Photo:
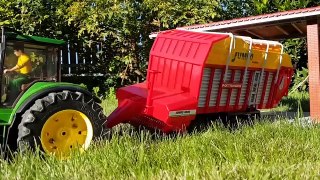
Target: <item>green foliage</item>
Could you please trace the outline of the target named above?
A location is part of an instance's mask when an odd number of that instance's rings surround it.
[[[98,97],[99,95],[100,88],[98,87],[94,87],[93,90],[93,94]]]
[[[289,39],[283,42],[285,49],[285,50],[290,56],[293,64],[296,69],[300,70],[303,68],[307,67],[307,61],[308,63],[307,54],[307,47],[306,38],[299,38],[301,39],[295,38],[297,39]]]
[[[294,76],[293,82],[293,86],[291,90],[291,92],[300,91],[307,91],[308,89],[308,77],[309,79],[308,73],[308,69],[304,68],[301,69],[303,70],[297,70]]]
[[[107,75],[103,84],[108,87],[119,86],[145,81],[145,77],[149,52],[153,41],[147,37],[152,32],[197,23],[203,23],[211,21],[216,17],[215,7],[219,4],[215,1],[211,1],[199,0],[200,1],[188,0],[178,1],[172,0],[168,1],[144,0],[90,0],[84,1],[60,0],[54,1],[28,0],[8,1],[0,1],[0,23],[6,24],[28,34],[39,35],[50,37],[66,39],[70,44],[71,49],[75,49],[78,53],[80,59],[85,59],[87,63],[94,59],[94,64],[86,63],[86,73],[101,73]]]
[[[306,38],[297,38],[295,39],[290,39],[286,40],[283,42],[285,50],[290,56],[293,65],[296,70],[291,85],[291,92],[294,91],[304,91],[308,90],[308,66],[307,61],[308,63],[307,50],[307,45]]]
[[[215,18],[217,14],[214,10],[218,4],[216,1],[198,0],[197,1],[191,0],[183,0],[179,1],[173,0],[145,0],[143,3],[147,6],[151,13],[155,13],[156,15],[152,23],[154,25],[160,29],[157,30],[170,29],[180,26],[190,25],[202,23],[206,23],[211,20]]]
[[[273,111],[292,112],[300,112],[301,115],[301,112],[309,112],[310,110],[310,100],[309,93],[305,91],[300,92],[298,91],[292,91],[294,92],[290,92],[288,96],[283,98],[278,107],[270,110]]]
[[[87,88],[87,85],[83,84],[85,83],[80,83],[79,86],[85,88]]]
[[[70,0],[57,0],[53,1],[33,0],[0,0],[0,25],[7,25],[28,34],[38,35],[67,40],[70,44],[70,48],[78,52],[79,59],[84,59],[87,63],[76,70],[80,73],[100,73],[105,75],[103,81],[99,83],[101,91],[109,87],[117,87],[144,81],[146,77],[146,71],[149,53],[153,41],[147,37],[152,32],[169,29],[181,26],[205,23],[223,19],[227,19],[294,9],[315,6],[320,4],[320,0],[296,0],[292,1],[288,0],[278,0],[274,1],[260,0],[216,0],[212,1],[202,0],[119,0],[80,0],[76,1]],[[303,59],[305,56],[305,40],[290,40],[286,42],[288,46],[288,52],[292,55],[292,59],[299,69],[306,66]],[[95,63],[90,64],[91,60]]]
[[[116,91],[114,87],[111,87],[110,89],[109,87],[109,91],[107,97],[108,100],[116,100]]]
[[[115,110],[118,104],[118,102],[115,95],[115,91],[114,88],[110,88],[109,91],[109,92],[105,99],[103,99],[101,104],[100,104],[103,109],[104,109],[104,113],[107,115],[108,115]]]
[[[297,103],[298,103],[297,114],[297,120],[299,118],[303,118],[304,116],[303,111],[304,113],[302,105],[300,100],[298,100]]]
[[[229,19],[249,16],[270,13],[291,10],[296,9],[316,6],[320,5],[320,1],[318,0],[275,0],[271,1],[267,0],[220,0],[220,3],[222,7],[218,9],[219,13],[221,19]]]
[[[6,25],[11,25],[15,22],[14,15],[15,17],[14,7],[15,5],[14,0],[1,0],[0,3],[0,24],[1,26]]]
[[[311,0],[276,0],[274,1],[273,2],[274,6],[280,11],[285,11],[294,9],[305,8],[311,5],[314,5],[311,3],[315,2]]]
[[[108,75],[104,84],[108,87],[120,86],[144,81],[146,72],[148,56],[152,42],[148,37],[151,32],[188,24],[207,22],[214,19],[215,13],[213,6],[218,4],[213,1],[212,2],[187,0],[178,2],[174,1],[161,1],[149,0],[143,1],[129,0],[125,1],[109,0],[91,0],[89,1],[82,1],[70,2],[70,5],[63,11],[63,17],[70,27],[76,30],[77,36],[80,40],[72,40],[78,44],[73,47],[77,49],[90,49],[91,52],[79,52],[80,56],[87,59],[94,58],[97,63],[91,67],[90,71],[98,72]],[[94,57],[87,57],[87,53],[94,53]],[[98,51],[94,52],[97,46],[100,47]]]

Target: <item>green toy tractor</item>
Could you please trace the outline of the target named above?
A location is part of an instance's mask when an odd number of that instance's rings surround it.
[[[32,150],[39,148],[46,153],[61,156],[69,156],[71,151],[76,150],[85,150],[95,138],[99,137],[104,131],[104,123],[106,119],[99,104],[99,100],[85,89],[75,84],[60,82],[61,78],[61,71],[62,50],[66,43],[61,40],[52,39],[35,36],[28,36],[2,28],[1,32],[0,57],[1,98],[0,107],[0,116],[1,146],[3,151],[14,150],[20,149],[22,152],[29,148]],[[19,46],[19,52],[25,55],[24,59],[28,59],[29,67],[29,72],[25,71],[24,78],[17,87],[17,81],[25,63],[16,53],[17,46]],[[16,65],[18,69],[12,70]],[[12,95],[14,91],[19,93]]]

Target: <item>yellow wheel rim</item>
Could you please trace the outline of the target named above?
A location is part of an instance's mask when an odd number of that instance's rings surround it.
[[[88,148],[93,137],[93,128],[91,123],[89,119],[86,115],[79,111],[75,110],[67,109],[68,110],[63,110],[56,113],[49,117],[45,123],[41,131],[41,140],[42,146],[45,152],[50,154],[54,154],[57,156],[64,157],[69,156],[71,151],[75,149],[79,149],[82,151]]]

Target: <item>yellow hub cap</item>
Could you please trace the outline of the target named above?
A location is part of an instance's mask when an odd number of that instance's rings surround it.
[[[56,113],[49,117],[45,123],[42,129],[41,134],[41,140],[42,146],[45,152],[50,154],[54,154],[58,156],[69,156],[71,151],[74,149],[84,150],[88,148],[91,141],[93,137],[93,128],[91,123],[88,117],[80,111],[68,109],[69,110],[63,110]]]

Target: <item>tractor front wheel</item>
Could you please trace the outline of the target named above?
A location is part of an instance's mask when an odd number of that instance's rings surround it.
[[[19,149],[23,151],[30,147],[32,151],[38,147],[43,151],[49,154],[53,154],[60,157],[65,157],[70,155],[71,151],[76,150],[82,151],[88,148],[92,140],[101,137],[102,133],[105,133],[104,124],[106,118],[103,113],[101,107],[90,97],[86,96],[80,92],[62,91],[64,92],[52,93],[45,97],[36,100],[33,106],[30,107],[22,116],[22,120],[18,127],[19,132],[17,141]]]

